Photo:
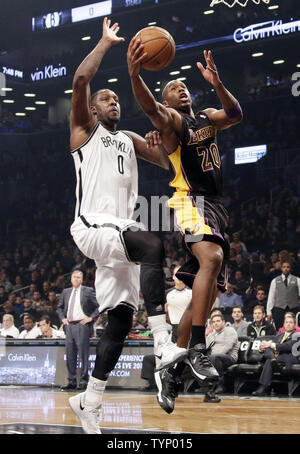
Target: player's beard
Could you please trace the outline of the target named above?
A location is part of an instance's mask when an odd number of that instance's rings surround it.
[[[99,119],[104,126],[107,126],[111,128],[116,128],[120,120],[120,115],[116,116],[112,115],[111,117],[109,114],[107,116],[103,118],[99,118]]]
[[[118,124],[118,123],[120,120],[120,114],[119,111],[117,115],[115,115],[112,113],[108,113],[107,118],[108,121],[112,124]]]

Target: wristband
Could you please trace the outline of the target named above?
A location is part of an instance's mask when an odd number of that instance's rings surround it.
[[[225,113],[229,119],[232,119],[237,117],[241,115],[242,115],[242,110],[240,105],[238,101],[234,108],[228,109],[228,110],[223,107]]]

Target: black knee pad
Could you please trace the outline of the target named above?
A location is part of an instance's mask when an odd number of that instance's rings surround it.
[[[123,342],[129,331],[132,325],[133,308],[128,306],[129,305],[121,304],[114,309],[109,311],[108,312],[108,322],[106,332],[108,336],[114,340],[119,340]]]
[[[96,355],[95,367],[92,376],[101,380],[107,380],[109,374],[114,368],[122,351],[123,347],[124,341],[132,325],[133,308],[131,308],[122,304],[114,309],[108,312],[108,324],[101,338],[96,347]]]
[[[141,265],[140,280],[141,290],[144,297],[146,309],[149,316],[164,314],[165,290],[165,286],[164,282],[165,278],[164,272],[162,266],[143,263]]]
[[[106,342],[112,342],[116,344],[123,344],[124,341],[132,325],[133,309],[125,305],[119,305],[115,309],[108,311],[108,321],[107,326],[101,338],[96,347],[96,351],[97,355],[103,354],[103,351],[106,347]]]

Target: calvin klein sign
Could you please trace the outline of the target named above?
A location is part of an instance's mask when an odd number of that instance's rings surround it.
[[[263,39],[271,37],[279,36],[285,34],[295,33],[300,31],[300,20],[284,23],[281,19],[276,21],[270,21],[257,24],[250,25],[245,28],[240,28],[236,29],[233,35],[235,42],[240,43],[259,39]]]
[[[30,77],[31,75],[31,81],[39,81],[47,79],[51,79],[59,77],[62,77],[67,75],[67,70],[65,66],[61,66],[59,63],[58,67],[56,67],[52,65],[44,66],[45,67],[41,70],[37,67],[35,72],[31,72]]]

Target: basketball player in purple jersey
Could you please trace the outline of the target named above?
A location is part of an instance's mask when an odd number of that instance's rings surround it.
[[[188,307],[179,324],[177,345],[183,348],[189,345],[188,358],[184,360],[190,367],[193,374],[201,382],[210,382],[218,380],[218,374],[208,358],[205,342],[205,325],[212,306],[216,298],[218,290],[225,291],[226,279],[222,267],[229,252],[229,245],[225,235],[228,222],[228,215],[221,201],[222,191],[222,163],[219,153],[216,136],[218,130],[229,128],[242,120],[242,111],[238,102],[221,82],[211,51],[204,51],[206,69],[200,62],[196,63],[202,75],[213,87],[223,107],[222,109],[207,108],[195,114],[192,109],[191,96],[185,84],[179,80],[170,81],[164,89],[162,95],[163,103],[157,102],[139,74],[142,60],[148,58],[140,39],[134,38],[128,47],[127,60],[134,95],[138,103],[160,133],[162,144],[167,152],[174,171],[174,177],[170,184],[175,190],[173,196],[168,202],[169,207],[173,210],[175,219],[191,255],[189,260],[176,273],[177,277],[192,288],[192,304]],[[176,378],[181,368],[177,367],[159,372],[161,383],[158,401],[162,408],[169,413],[173,412],[176,393]],[[202,204],[199,208],[199,197]]]

